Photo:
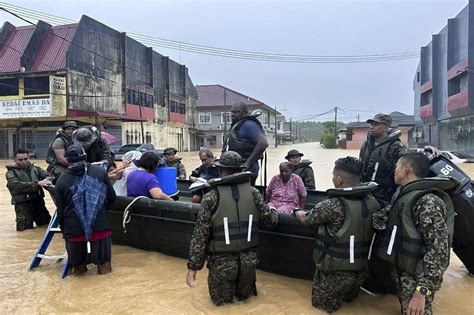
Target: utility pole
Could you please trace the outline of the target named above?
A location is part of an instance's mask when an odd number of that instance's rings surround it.
[[[335,148],[337,148],[337,112],[338,108],[336,105],[335,110],[335,115],[334,128],[335,130],[334,129],[335,136],[334,134],[335,138]]]
[[[275,147],[276,149],[278,145],[277,130],[277,108],[275,105],[275,120],[274,124],[275,130]]]
[[[295,139],[297,142],[299,138],[298,137],[298,121],[296,121],[295,124]]]
[[[360,120],[360,116],[358,113],[357,117],[357,121],[359,124]]]
[[[223,144],[223,151],[226,150],[225,145],[226,147],[227,137],[227,111],[226,94],[226,88],[224,88],[224,127]]]
[[[290,131],[290,140],[292,144],[293,142],[292,127],[292,120],[290,117],[290,125],[289,123]]]

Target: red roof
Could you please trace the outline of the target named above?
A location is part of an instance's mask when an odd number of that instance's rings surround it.
[[[0,72],[15,72],[19,71],[20,65],[20,60],[23,53],[28,44],[35,29],[35,26],[26,26],[22,27],[17,27],[12,29],[7,39],[0,50]]]
[[[66,68],[66,53],[78,27],[78,24],[71,24],[52,27],[47,33],[42,41],[39,49],[30,67],[27,71],[35,72],[60,70]],[[36,26],[24,26],[22,27],[14,27],[9,33],[4,45],[0,50],[0,72],[15,72],[19,71],[21,59],[35,30]]]
[[[197,85],[196,89],[198,93],[198,99],[195,106],[224,106],[224,89],[226,94],[226,104],[231,105],[239,101],[247,103],[249,105],[265,105],[264,103],[257,100],[241,93],[235,91],[223,86],[219,85]]]
[[[66,54],[70,44],[72,41],[77,29],[78,24],[70,24],[68,25],[62,25],[53,27],[47,34],[40,49],[37,54],[30,70],[35,72],[57,70],[66,68]]]

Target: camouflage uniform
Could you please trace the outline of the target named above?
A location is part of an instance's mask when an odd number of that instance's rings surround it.
[[[253,295],[257,295],[255,283],[256,281],[256,267],[258,263],[256,249],[252,249],[238,253],[224,253],[209,255],[207,252],[207,248],[210,238],[212,216],[216,210],[219,202],[217,189],[212,189],[209,193],[205,194],[203,198],[190,245],[190,251],[187,265],[188,269],[195,270],[199,270],[203,268],[205,261],[207,258],[209,271],[208,281],[209,293],[213,302],[217,305],[232,302],[234,295],[239,300],[244,300]],[[256,208],[260,214],[259,219],[264,225],[271,226],[275,226],[278,221],[278,216],[276,212],[268,208],[262,196],[257,189],[252,188],[252,195]]]
[[[432,314],[432,302],[434,297],[434,293],[440,288],[442,281],[442,277],[449,264],[449,259],[450,253],[448,237],[448,228],[445,220],[447,211],[444,203],[436,194],[429,193],[420,198],[416,203],[413,209],[414,224],[422,236],[424,241],[428,248],[422,260],[422,266],[417,273],[416,278],[397,268],[392,269],[392,278],[396,285],[398,295],[401,306],[402,313],[406,315],[409,302],[413,295],[417,286],[423,286],[432,291],[432,295],[425,297],[425,310],[424,314]],[[374,227],[379,230],[386,229],[387,214],[390,210],[390,205],[373,215]]]
[[[49,177],[53,179],[53,175],[31,163],[23,170],[15,165],[8,165],[6,174],[7,186],[12,196],[12,203],[15,207],[16,219],[16,230],[20,231],[33,228],[33,221],[39,226],[41,226],[49,224],[51,217],[45,205],[43,189],[37,184],[38,181]],[[32,177],[38,177],[34,181]]]
[[[367,140],[361,149],[359,157],[363,163],[362,182],[375,181],[380,186],[372,193],[382,207],[389,205],[396,188],[394,181],[394,172],[398,159],[407,152],[406,146],[400,142],[396,129],[391,129],[384,139],[382,139],[375,145],[373,137],[369,135]],[[369,273],[367,282],[363,285],[369,290],[380,293],[388,293],[395,294],[395,288],[389,273],[391,267],[390,264],[375,255],[369,262]],[[378,114],[371,119],[367,120],[368,123],[376,122],[385,124],[390,126],[392,122],[390,115]],[[375,241],[373,245],[373,250],[376,251],[380,246],[381,239],[380,235],[376,235]],[[378,163],[375,179],[371,179]]]
[[[184,164],[181,162],[181,158],[177,158],[170,162],[166,162],[166,165],[169,167],[173,167],[177,169],[177,177],[180,179],[186,179],[186,172]]]
[[[340,307],[343,301],[349,302],[357,297],[361,284],[365,281],[367,274],[367,270],[357,271],[335,271],[327,273],[316,269],[313,279],[312,294],[312,305],[317,308],[327,312],[334,312]],[[345,213],[342,203],[336,198],[330,198],[319,203],[311,210],[306,215],[306,223],[312,225],[325,225],[329,236],[333,237],[342,228],[345,218]]]
[[[315,188],[315,179],[313,170],[311,166],[308,166],[312,163],[310,162],[312,161],[304,160],[293,169],[293,173],[301,177],[306,188],[307,189],[314,190]]]
[[[407,153],[407,148],[404,144],[399,141],[393,141],[390,145],[387,150],[386,155],[387,160],[392,167],[392,174],[389,175],[393,181],[393,172],[395,168],[397,162],[400,157]],[[395,186],[394,182],[392,187],[384,186],[379,184],[378,182],[379,186],[373,194],[379,203],[384,206],[389,204],[392,196],[395,191],[396,184]],[[363,169],[374,169],[376,161],[378,162],[376,158],[371,161],[365,156],[370,153],[365,151],[370,149],[370,147],[367,148],[363,146],[360,152],[359,157],[364,165],[363,164]],[[370,173],[362,176],[362,182],[371,181],[372,174]]]

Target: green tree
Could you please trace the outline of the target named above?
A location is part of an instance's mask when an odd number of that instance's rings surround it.
[[[336,143],[336,137],[334,129],[334,123],[330,122],[324,122],[323,125],[324,130],[323,130],[320,143],[322,144],[324,148],[332,149],[338,147]]]

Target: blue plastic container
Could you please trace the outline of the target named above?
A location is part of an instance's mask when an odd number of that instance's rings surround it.
[[[161,187],[162,191],[166,194],[170,196],[174,195],[178,193],[177,184],[177,169],[173,167],[160,167],[156,170],[155,174]]]

